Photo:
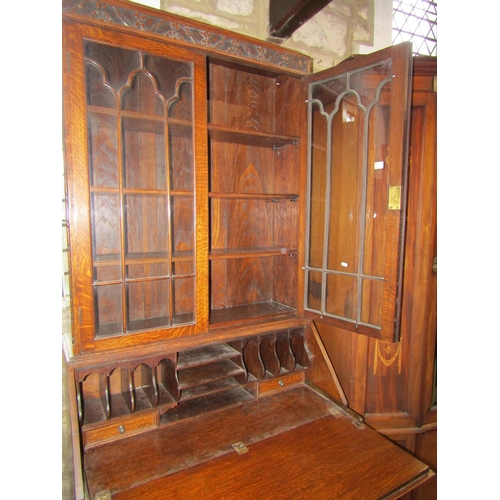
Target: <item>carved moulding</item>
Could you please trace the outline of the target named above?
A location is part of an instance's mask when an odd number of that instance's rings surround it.
[[[150,34],[182,42],[189,45],[215,52],[223,53],[253,62],[259,62],[290,70],[296,73],[306,74],[310,73],[311,61],[309,57],[259,44],[257,39],[243,39],[230,36],[230,32],[218,32],[201,23],[191,23],[186,19],[162,12],[158,15],[140,10],[116,3],[101,2],[94,0],[62,0],[63,17],[87,18],[91,21],[117,26],[132,28]]]

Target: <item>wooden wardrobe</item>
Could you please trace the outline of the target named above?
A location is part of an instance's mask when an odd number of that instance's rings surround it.
[[[435,298],[432,294],[435,276],[422,269],[427,259],[434,259],[435,232],[433,190],[432,115],[432,62],[412,62],[410,44],[401,44],[312,75],[310,58],[281,47],[122,0],[103,2],[64,0],[63,5],[63,97],[66,194],[71,292],[71,330],[64,334],[77,498],[218,498],[395,498],[421,492],[435,474],[429,465],[411,455],[428,448],[436,416],[427,394],[434,384]],[[381,434],[403,443],[410,454]]]

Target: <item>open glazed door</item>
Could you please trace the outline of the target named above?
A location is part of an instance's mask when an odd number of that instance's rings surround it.
[[[408,144],[411,80],[411,43],[405,43],[365,56],[355,57],[331,69],[315,74],[308,78],[308,120],[309,138],[305,265],[304,310],[315,320],[330,323],[342,328],[390,341],[399,339],[405,223]]]

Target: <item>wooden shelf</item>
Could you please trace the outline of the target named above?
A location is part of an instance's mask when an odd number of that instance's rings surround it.
[[[297,253],[297,249],[291,249],[280,247],[279,248],[273,247],[259,248],[251,247],[253,248],[225,249],[212,249],[209,258],[210,260],[221,259],[254,258],[276,256],[295,254]]]
[[[227,377],[225,378],[204,384],[193,386],[182,390],[182,401],[186,401],[206,395],[213,394],[235,388],[236,387],[240,387],[240,383],[233,377]]]
[[[181,369],[196,365],[201,365],[225,358],[231,358],[240,356],[239,352],[226,344],[214,344],[195,349],[184,351],[178,354],[177,369]]]
[[[299,137],[295,136],[282,135],[271,133],[265,133],[248,130],[236,129],[229,127],[213,124],[209,124],[208,127],[210,139],[219,142],[226,142],[244,145],[257,146],[272,148],[277,148],[289,145],[294,145],[299,143]]]
[[[161,123],[165,123],[165,116],[163,115],[150,114],[141,112],[137,112],[124,110],[120,110],[119,114],[121,117],[134,119],[138,121],[152,121]],[[87,111],[92,114],[101,115],[108,115],[117,116],[118,114],[116,108],[111,108],[92,105],[87,105]],[[166,120],[170,126],[180,129],[192,129],[193,125],[192,121],[184,119],[175,118],[171,117],[167,117]]]
[[[245,374],[244,369],[239,366],[229,359],[224,359],[206,364],[198,365],[178,370],[178,377],[181,390],[194,386],[203,385],[219,379],[230,377],[239,374]]]
[[[178,421],[193,417],[197,417],[203,414],[230,407],[253,399],[253,396],[242,387],[237,387],[232,389],[220,392],[208,394],[198,398],[182,402],[175,407],[165,413],[160,420],[160,425]]]
[[[257,319],[260,318],[267,318],[280,315],[296,315],[296,310],[295,309],[274,301],[267,302],[263,302],[243,305],[218,309],[212,309],[210,313],[210,324],[218,324]]]
[[[132,253],[127,255],[125,259],[125,265],[138,264],[148,264],[162,262],[166,262],[168,259],[168,252],[144,252],[142,253]],[[109,254],[107,255],[100,255],[94,256],[93,262],[95,267],[104,266],[120,265],[121,262],[119,254]],[[190,251],[184,251],[180,252],[174,252],[172,259],[173,262],[189,261],[194,259],[194,252]]]
[[[294,202],[296,202],[299,198],[299,194],[272,194],[250,193],[230,193],[210,192],[208,197],[215,199],[238,199],[261,200],[267,200],[271,202],[276,201],[288,200]]]

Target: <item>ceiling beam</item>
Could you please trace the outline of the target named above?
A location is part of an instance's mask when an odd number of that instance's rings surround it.
[[[303,24],[330,3],[332,0],[269,0],[269,35],[276,38],[287,39]]]

